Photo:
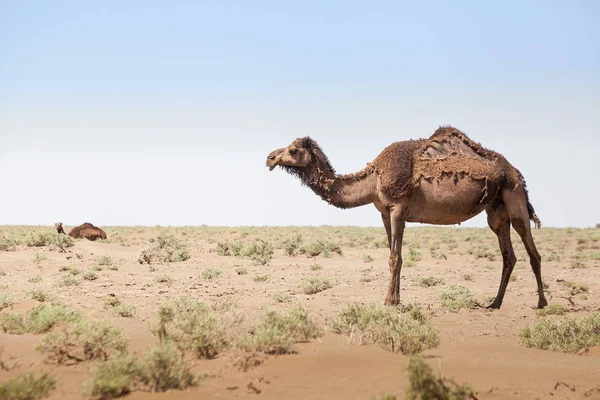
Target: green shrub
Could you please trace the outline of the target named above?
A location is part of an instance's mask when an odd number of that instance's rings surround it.
[[[103,399],[113,398],[122,396],[136,389],[135,380],[139,373],[138,372],[140,368],[139,361],[136,356],[131,356],[123,355],[99,364],[93,377],[84,385],[84,393],[91,396],[98,396]]]
[[[439,338],[436,328],[427,320],[418,307],[412,307],[410,314],[399,314],[396,309],[375,304],[363,305],[356,303],[351,303],[341,311],[338,317],[334,320],[332,325],[334,332],[348,336],[353,343],[366,344],[376,343],[386,350],[393,352],[400,352],[404,354],[414,354],[439,346]]]
[[[526,346],[546,350],[575,353],[596,346],[600,346],[600,313],[596,312],[579,319],[575,319],[568,317],[547,317],[539,320],[531,326],[527,326],[522,329],[520,333],[521,342]]]
[[[176,262],[185,261],[190,258],[189,249],[187,244],[170,235],[160,235],[155,238],[150,239],[148,248],[141,253],[137,261],[141,264],[147,263]]]
[[[589,288],[587,285],[580,283],[569,281],[563,281],[562,283],[564,287],[568,289],[569,293],[572,295],[584,294],[589,292]]]
[[[440,285],[444,284],[444,280],[441,278],[436,277],[432,276],[427,276],[429,277],[421,277],[417,279],[418,284],[422,287],[431,287]]]
[[[546,308],[536,310],[536,314],[539,316],[558,315],[562,315],[566,312],[563,306],[559,304],[552,304],[545,307]]]
[[[67,248],[71,247],[74,245],[74,241],[72,237],[65,234],[61,234],[55,233],[51,236],[50,244],[54,246],[59,252],[64,253],[65,253]]]
[[[64,306],[47,304],[41,304],[24,314],[19,314],[5,313],[0,316],[0,328],[5,332],[12,334],[16,334],[33,333],[38,334],[46,332],[53,328],[58,323],[76,322],[82,318],[80,313]]]
[[[423,359],[420,355],[411,356],[407,370],[409,385],[406,390],[406,400],[431,399],[458,400],[477,399],[476,394],[468,384],[459,385],[454,380],[446,378],[440,375],[435,376],[431,368]]]
[[[323,269],[321,268],[323,267],[319,264],[315,263],[310,265],[310,270],[315,271]]]
[[[94,272],[92,271],[88,271],[82,276],[84,280],[87,280],[92,281],[98,279],[98,275]]]
[[[102,255],[96,260],[96,264],[100,266],[108,266],[112,265],[112,259],[110,255]]]
[[[43,291],[41,290],[37,289],[26,293],[26,297],[29,298],[33,299],[40,302],[47,302],[51,300],[52,298],[50,295]]]
[[[238,257],[242,256],[243,246],[243,242],[231,242],[228,241],[224,242],[217,242],[217,254],[224,256],[231,256]]]
[[[288,303],[292,301],[292,298],[290,294],[284,293],[276,293],[271,296],[274,301],[278,303]]]
[[[242,266],[239,266],[235,268],[235,271],[237,275],[244,275],[248,273],[248,269],[247,268]]]
[[[82,282],[74,277],[67,276],[69,277],[65,277],[58,282],[58,286],[60,287],[64,287],[77,286],[81,284],[81,283]]]
[[[294,234],[283,242],[283,248],[286,254],[291,257],[295,256],[297,254],[300,247],[300,243],[302,242],[302,235],[300,234]]]
[[[257,239],[243,251],[243,255],[251,259],[255,263],[259,265],[264,265],[268,264],[271,260],[274,253],[273,246],[268,242],[261,239]]]
[[[215,279],[221,276],[222,275],[222,271],[218,269],[210,268],[206,268],[208,269],[203,270],[201,275],[203,279],[210,280]]]
[[[27,373],[2,383],[0,383],[0,400],[37,400],[47,397],[51,391],[55,389],[56,385],[56,379],[52,378],[48,373],[40,373],[36,374],[32,373]]]
[[[53,362],[59,364],[66,362],[77,362],[98,360],[104,361],[117,354],[125,353],[127,350],[127,340],[120,328],[108,326],[104,323],[96,322],[88,322],[83,320],[74,323],[61,332],[52,332],[46,335],[37,346],[37,350],[47,354],[47,361]]]
[[[28,247],[43,247],[52,244],[53,238],[53,234],[50,232],[34,232],[36,233],[31,233],[29,237],[27,238],[26,243]]]
[[[135,306],[131,305],[120,304],[120,305],[114,307],[113,310],[113,314],[120,317],[127,318],[132,318],[135,314]]]
[[[367,254],[364,254],[360,257],[362,258],[364,263],[370,263],[374,261],[374,259],[371,255]]]
[[[464,308],[474,308],[477,306],[477,302],[473,298],[470,289],[463,286],[457,285],[453,285],[448,288],[441,293],[440,297],[442,308],[454,312]]]
[[[13,250],[14,246],[16,246],[16,242],[15,241],[10,239],[3,236],[0,236],[0,251],[6,251]]]
[[[333,287],[328,278],[316,277],[312,277],[310,278],[304,278],[301,282],[301,289],[303,293],[308,294],[315,294],[325,290]]]
[[[342,250],[340,246],[331,242],[319,240],[314,242],[300,248],[299,253],[307,256],[308,257],[315,257],[323,254],[323,256],[328,257],[333,253],[337,253],[339,255],[343,255]]]
[[[256,275],[253,277],[253,281],[258,282],[264,282],[268,281],[269,277],[269,275]]]
[[[15,303],[14,302],[11,296],[7,294],[0,294],[0,311],[13,305]]]

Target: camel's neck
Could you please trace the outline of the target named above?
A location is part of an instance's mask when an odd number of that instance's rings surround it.
[[[346,175],[337,175],[327,160],[317,160],[314,166],[304,169],[290,171],[299,176],[303,183],[310,187],[314,192],[327,202],[339,208],[352,208],[372,203],[376,194],[376,187],[377,177],[374,168],[370,166],[354,174]]]

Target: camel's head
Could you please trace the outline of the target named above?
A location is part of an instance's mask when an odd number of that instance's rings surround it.
[[[61,222],[57,222],[56,224],[55,222],[55,227],[58,233],[64,233],[63,224]]]
[[[289,167],[306,167],[312,160],[312,150],[314,142],[310,138],[306,137],[307,138],[299,138],[295,140],[288,146],[284,148],[278,149],[270,153],[267,158],[266,165],[272,171],[276,166]]]

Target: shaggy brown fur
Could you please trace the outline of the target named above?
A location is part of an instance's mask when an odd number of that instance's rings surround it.
[[[55,222],[55,227],[58,233],[61,234],[65,234],[65,232],[61,222],[57,222],[56,224]]]
[[[90,223],[87,222],[79,226],[73,228],[69,233],[70,236],[74,238],[85,238],[89,240],[94,241],[97,239],[106,239],[107,237],[106,233],[101,229],[97,227]]]
[[[526,248],[538,287],[538,308],[546,306],[541,273],[541,258],[534,244],[529,219],[533,220],[538,228],[541,224],[530,202],[523,175],[500,154],[483,147],[453,127],[440,127],[427,139],[396,142],[384,149],[371,164],[357,173],[338,176],[324,153],[317,143],[308,137],[297,139],[288,146],[271,152],[267,157],[266,166],[272,171],[277,165],[298,178],[324,200],[338,208],[351,208],[373,203],[381,215],[390,248],[389,263],[390,273],[386,303],[394,305],[400,303],[400,281],[402,262],[402,243],[406,222],[414,222],[447,225],[459,224],[486,210],[489,228],[496,234],[503,260],[503,270],[498,293],[490,307],[497,308],[501,306],[512,271],[517,260],[512,247],[510,231],[511,226],[517,231]]]

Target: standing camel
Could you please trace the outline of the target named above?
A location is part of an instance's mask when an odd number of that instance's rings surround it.
[[[273,151],[267,158],[266,164],[272,171],[277,165],[297,177],[325,201],[339,208],[351,208],[373,203],[381,214],[386,231],[390,250],[389,261],[390,274],[386,304],[397,305],[400,301],[400,277],[402,262],[401,251],[405,222],[415,222],[442,225],[460,224],[485,210],[489,227],[497,236],[503,260],[503,270],[497,295],[489,308],[500,308],[516,259],[510,237],[511,224],[520,236],[528,253],[538,289],[538,309],[547,305],[543,290],[541,274],[541,258],[533,241],[529,219],[539,228],[541,224],[529,200],[524,177],[501,154],[484,148],[453,127],[441,127],[428,139],[396,142],[386,148],[364,169],[354,174],[338,175],[317,143],[308,137],[295,139],[289,146]]]

